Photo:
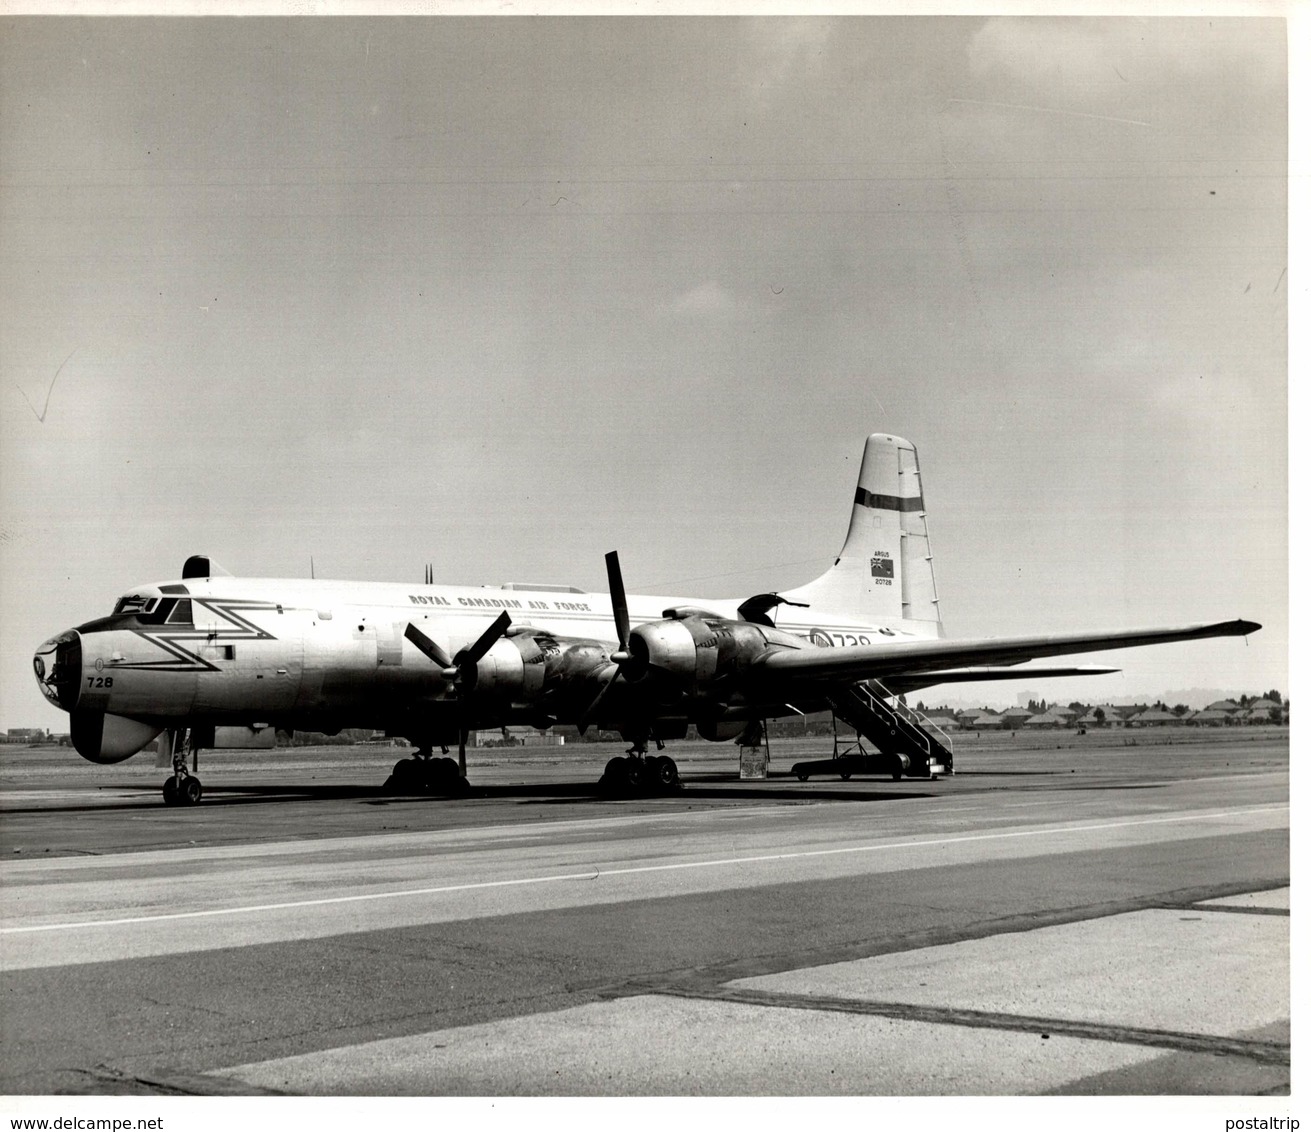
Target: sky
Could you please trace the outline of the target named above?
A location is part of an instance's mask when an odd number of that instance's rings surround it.
[[[604,552],[619,549],[629,591],[727,597],[796,586],[823,571],[842,544],[865,435],[890,431],[918,445],[945,629],[954,638],[1254,619],[1266,627],[1254,637],[1104,654],[1124,676],[1026,683],[1025,691],[1098,701],[1191,688],[1288,692],[1288,76],[1282,19],[957,17],[93,19],[0,18],[0,726],[67,727],[36,689],[30,657],[41,640],[108,610],[133,584],[176,578],[187,555],[204,552],[240,575],[357,578],[461,583],[552,582],[605,590]],[[1015,689],[996,685],[979,697],[1008,704]]]

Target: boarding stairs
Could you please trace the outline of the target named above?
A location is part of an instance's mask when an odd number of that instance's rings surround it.
[[[877,680],[868,680],[829,695],[828,702],[834,714],[848,724],[886,755],[906,757],[908,776],[929,778],[953,773],[953,752],[950,738],[919,712],[900,702]]]

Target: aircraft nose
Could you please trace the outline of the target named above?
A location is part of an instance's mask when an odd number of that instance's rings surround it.
[[[73,630],[69,630],[46,641],[38,649],[33,659],[34,672],[41,691],[52,704],[70,712],[76,703],[81,682],[82,655],[80,634]]]

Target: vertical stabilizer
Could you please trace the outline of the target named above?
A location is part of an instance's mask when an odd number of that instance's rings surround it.
[[[917,453],[912,443],[886,434],[872,434],[866,440],[848,532],[837,561],[823,576],[781,596],[809,604],[814,612],[846,614],[874,624],[904,629],[919,634],[940,637],[942,633]]]

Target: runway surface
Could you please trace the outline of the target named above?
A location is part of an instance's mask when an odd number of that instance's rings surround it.
[[[732,746],[674,745],[686,786],[669,797],[601,799],[594,784],[613,748],[600,745],[471,753],[472,793],[459,799],[387,796],[377,788],[400,751],[358,748],[214,753],[201,766],[207,797],[197,809],[164,808],[150,754],[113,768],[87,765],[69,751],[5,751],[0,758],[0,860],[3,1093],[12,1094],[686,1095],[1283,1094],[1290,1088],[1288,732],[1273,729],[1202,734],[957,740],[957,776],[933,782],[778,778],[796,760],[825,756],[824,741],[775,743],[770,781],[738,782]]]

